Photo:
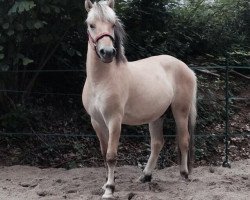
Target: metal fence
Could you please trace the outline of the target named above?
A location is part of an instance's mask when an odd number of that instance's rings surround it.
[[[230,103],[231,100],[240,100],[249,101],[250,99],[249,97],[242,97],[230,96],[229,92],[230,88],[229,71],[233,69],[250,69],[250,66],[232,66],[228,65],[224,66],[207,66],[203,67],[199,66],[190,66],[194,70],[202,70],[207,69],[205,70],[212,69],[223,70],[225,74],[224,79],[224,83],[225,97],[223,101],[225,101],[225,117],[224,121],[225,129],[223,134],[215,135],[213,136],[224,137],[224,158],[223,167],[230,167],[229,160],[229,138],[232,136],[236,136],[236,134],[230,131],[229,123],[230,119],[229,115]],[[22,136],[26,135],[31,136],[36,136],[51,137],[49,136],[58,137],[81,137],[88,138],[97,137],[93,134],[79,133],[64,134],[60,133],[34,133],[12,132],[0,132],[1,135],[9,136],[13,136],[17,135]],[[40,71],[34,70],[27,70],[23,71],[0,71],[0,75],[2,72],[3,74],[8,73],[8,74],[25,72],[28,73],[35,73],[39,72],[42,73],[46,73],[77,72],[84,72],[84,70],[44,70]],[[45,95],[70,96],[75,96],[80,98],[81,94],[71,93],[60,93],[38,92],[34,92],[34,91],[30,94]],[[19,94],[21,93],[25,93],[26,91],[11,90],[5,89],[0,88],[0,92]],[[122,135],[122,137],[129,137],[133,138],[137,137],[145,137],[145,135]],[[206,135],[195,135],[197,141],[201,137],[208,136]],[[249,136],[250,135],[249,131],[245,133],[241,133],[240,135],[245,135]],[[175,137],[175,135],[168,135],[165,137]]]

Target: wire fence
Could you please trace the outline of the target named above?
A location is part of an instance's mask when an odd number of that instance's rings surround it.
[[[230,120],[229,112],[230,108],[230,101],[234,100],[235,101],[249,101],[250,99],[249,97],[230,96],[229,89],[230,91],[230,85],[229,74],[230,70],[235,69],[242,69],[246,70],[250,69],[250,66],[229,66],[228,64],[225,66],[193,66],[195,65],[189,66],[194,70],[206,70],[210,69],[223,70],[225,74],[224,79],[224,89],[225,93],[224,98],[220,98],[212,97],[205,99],[198,99],[198,101],[221,101],[225,102],[225,119],[223,119],[224,123],[224,132],[217,133],[212,134],[213,138],[214,137],[224,138],[224,158],[223,167],[230,167],[229,158],[229,138],[233,136],[250,136],[250,132],[241,133],[237,133],[231,132],[229,124]],[[41,137],[39,136],[46,137],[71,137],[92,138],[96,138],[95,134],[83,133],[79,132],[71,133],[43,133],[39,132],[32,133],[26,132],[1,132],[0,134],[3,136],[31,136]],[[0,71],[0,74],[4,74],[27,73],[73,73],[84,72],[84,70],[40,70],[42,71],[36,70],[21,70],[19,71]],[[74,93],[60,93],[48,92],[32,91],[31,94],[38,95],[42,95],[65,96],[71,96],[80,97],[82,94]],[[27,92],[27,91],[7,89],[0,89],[0,92],[18,94]],[[129,135],[131,134],[122,134],[121,137],[128,138],[145,138],[145,135],[141,134],[135,135],[136,134]],[[212,137],[209,134],[204,133],[202,134],[195,135],[195,140],[197,141],[201,138],[207,137]],[[170,138],[175,137],[175,135],[172,134],[164,136]]]

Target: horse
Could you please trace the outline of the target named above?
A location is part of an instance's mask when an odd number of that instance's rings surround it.
[[[114,0],[101,1],[93,3],[89,0],[85,0],[85,6],[87,13],[87,19],[86,19],[88,39],[88,45],[86,65],[86,80],[83,88],[82,99],[85,110],[90,115],[91,123],[100,143],[100,147],[107,169],[107,182],[103,185],[104,193],[101,199],[114,199],[115,182],[114,177],[114,173],[117,160],[117,154],[122,124],[133,125],[149,124],[149,129],[151,140],[151,153],[143,173],[139,179],[142,183],[151,181],[153,170],[156,166],[159,154],[164,145],[163,124],[163,117],[166,110],[170,107],[176,124],[177,140],[180,157],[180,175],[187,179],[192,167],[193,158],[193,133],[196,121],[196,93],[197,83],[195,73],[183,62],[169,55],[163,55],[155,56],[131,62],[127,61],[124,51],[124,43],[125,35],[124,26],[117,16],[114,10]]]

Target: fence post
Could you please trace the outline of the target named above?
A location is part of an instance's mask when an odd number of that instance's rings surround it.
[[[225,131],[224,135],[225,151],[225,159],[222,165],[224,167],[232,168],[228,160],[229,148],[229,115],[229,82],[228,84],[229,78],[229,69],[228,56],[226,62],[225,80],[225,115],[226,113],[225,120]]]

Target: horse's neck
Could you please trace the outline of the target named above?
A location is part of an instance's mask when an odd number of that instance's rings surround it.
[[[94,84],[96,83],[97,84],[103,81],[109,81],[112,77],[116,76],[117,71],[119,70],[117,64],[115,60],[113,62],[109,63],[103,63],[100,59],[96,54],[95,50],[89,45],[88,44],[88,49],[86,66],[87,70],[87,77],[90,82]]]

